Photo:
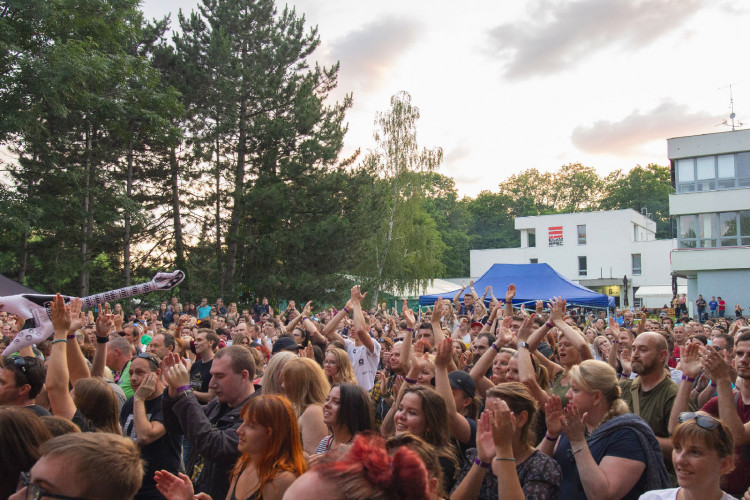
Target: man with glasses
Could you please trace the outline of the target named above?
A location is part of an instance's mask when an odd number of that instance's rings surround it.
[[[0,368],[0,405],[8,405],[24,407],[32,411],[39,416],[51,415],[46,409],[36,404],[35,399],[43,387],[45,376],[45,367],[42,361],[34,357],[11,356],[3,358]]]
[[[161,379],[161,372],[158,358],[149,353],[138,353],[132,360],[129,367],[130,380],[134,391],[134,396],[128,399],[124,405],[120,414],[120,423],[124,436],[136,441],[141,453],[141,457],[146,463],[142,485],[135,498],[162,498],[157,489],[154,477],[156,471],[164,469],[176,475],[180,468],[182,436],[176,433],[170,434],[166,433],[162,408],[162,402],[165,386]]]
[[[131,500],[140,487],[143,474],[143,466],[137,446],[130,440],[117,434],[103,433],[70,433],[50,439],[40,446],[41,456],[29,472],[22,473],[16,493],[10,496],[10,500],[49,499],[82,500]]]

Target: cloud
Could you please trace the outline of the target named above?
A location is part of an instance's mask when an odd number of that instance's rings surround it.
[[[508,59],[505,76],[516,79],[559,72],[578,63],[594,52],[611,46],[631,50],[643,48],[673,30],[679,28],[684,21],[698,12],[705,2],[697,0],[590,0],[553,2],[549,0],[535,0],[530,8],[528,20],[499,25],[490,31],[492,51]]]
[[[363,26],[334,41],[330,47],[330,57],[341,62],[340,79],[348,89],[360,93],[368,93],[377,89],[381,83],[390,77],[392,68],[398,60],[415,42],[423,30],[423,26],[414,21],[402,18],[384,17]]]
[[[463,145],[459,145],[450,149],[445,155],[444,162],[446,169],[450,171],[455,170],[460,170],[465,167],[465,163],[470,157],[472,152],[471,148]]]
[[[636,110],[622,120],[613,122],[604,120],[596,122],[590,126],[580,126],[575,128],[571,136],[571,141],[580,151],[593,154],[618,154],[638,152],[640,147],[651,141],[686,135],[693,135],[698,131],[709,131],[723,120],[720,116],[703,112],[691,112],[686,105],[676,103],[671,100],[665,100],[659,106],[645,113]]]

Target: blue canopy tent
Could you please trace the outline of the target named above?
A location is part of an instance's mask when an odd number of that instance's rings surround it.
[[[593,291],[572,282],[557,273],[552,267],[545,263],[535,264],[494,264],[487,272],[474,282],[474,287],[480,295],[487,286],[492,286],[495,296],[499,299],[504,299],[508,285],[515,284],[516,288],[516,293],[513,304],[534,304],[538,299],[545,300],[554,297],[562,297],[570,305],[598,308],[615,307],[614,298]],[[452,292],[430,295],[422,295],[419,299],[419,305],[431,305],[439,298],[452,300],[458,289]],[[468,288],[461,296],[468,292]]]

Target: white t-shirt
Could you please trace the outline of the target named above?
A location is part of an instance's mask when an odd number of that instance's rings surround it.
[[[358,382],[368,393],[374,385],[374,380],[379,362],[381,347],[380,343],[373,339],[374,348],[372,353],[364,345],[356,346],[354,341],[345,338],[345,346]]]
[[[681,488],[671,488],[669,489],[655,490],[649,491],[643,494],[639,498],[639,500],[676,500],[678,493]],[[723,494],[720,500],[738,500],[732,496],[722,491]]]

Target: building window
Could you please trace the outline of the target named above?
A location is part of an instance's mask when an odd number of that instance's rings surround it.
[[[632,259],[632,274],[635,275],[641,275],[642,271],[641,262],[641,254],[633,254],[631,255]]]
[[[675,162],[676,193],[685,193],[699,191],[710,191],[746,187],[750,187],[750,151],[741,153],[681,159]]]
[[[745,246],[750,245],[750,211],[713,213],[693,215],[683,215],[678,218],[678,248],[709,248],[739,246]]]
[[[578,275],[581,276],[587,276],[587,257],[585,256],[579,256],[578,259]]]
[[[536,236],[534,232],[530,232],[528,235],[528,246],[531,247],[536,247]]]
[[[633,305],[635,309],[641,309],[643,306],[643,300],[642,298],[634,297],[633,301]]]
[[[586,225],[578,225],[577,227],[578,243],[580,245],[585,245],[586,243]]]
[[[531,258],[530,261],[531,264],[537,264],[538,262],[538,258]]]

